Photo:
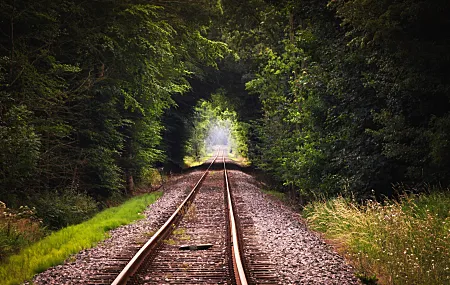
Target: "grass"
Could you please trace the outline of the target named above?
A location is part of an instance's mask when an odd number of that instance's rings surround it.
[[[250,166],[251,164],[251,163],[248,158],[242,156],[234,152],[232,153],[228,153],[228,158],[238,163],[243,166]]]
[[[262,190],[264,193],[277,199],[281,201],[285,202],[287,201],[286,196],[286,194],[275,190]]]
[[[0,265],[0,279],[2,284],[18,284],[30,279],[36,274],[56,265],[61,264],[72,255],[84,249],[93,247],[99,242],[108,237],[107,232],[122,225],[128,224],[144,217],[140,213],[150,204],[157,200],[162,195],[161,191],[132,198],[120,206],[107,209],[99,213],[89,220],[80,224],[65,228],[53,233],[39,241],[22,250],[16,255],[11,256]]]
[[[315,202],[307,206],[304,211],[304,215],[312,228],[324,233],[325,237],[331,240],[349,259],[357,270],[361,280],[367,284],[376,284],[377,278],[379,284],[450,284],[450,194],[448,191],[429,194],[411,195],[405,196],[398,201],[389,201],[382,203],[370,201],[365,205],[361,206],[341,197],[330,201]]]
[[[191,156],[185,156],[183,160],[184,164],[186,168],[189,168],[201,165],[209,158],[207,157],[203,157],[198,160],[195,158]]]

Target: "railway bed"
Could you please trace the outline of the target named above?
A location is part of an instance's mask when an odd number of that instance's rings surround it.
[[[270,284],[280,284],[272,270],[267,257],[257,249],[257,244],[252,242],[251,236],[243,236],[239,227],[241,223],[235,210],[227,174],[225,157],[216,155],[203,175],[183,202],[168,220],[139,251],[131,260],[114,281],[112,285],[127,284]],[[248,221],[243,221],[246,234],[250,234]]]
[[[231,194],[235,208],[236,224],[242,235],[234,235],[240,242],[240,252],[243,263],[241,270],[245,272],[246,283],[236,280],[236,274],[239,270],[231,257],[231,245],[237,244],[227,232],[231,224],[225,211],[229,207],[224,199],[226,185],[222,162],[217,161],[210,166],[209,174],[204,175],[205,180],[198,183],[198,191],[194,194],[196,198],[180,211],[185,215],[177,215],[176,221],[165,222],[190,192],[199,177],[203,175],[202,167],[194,168],[190,172],[169,180],[163,197],[150,206],[145,212],[146,218],[135,223],[111,231],[111,238],[104,241],[95,248],[84,250],[70,258],[64,265],[58,265],[34,277],[33,284],[337,284],[361,284],[355,277],[352,269],[315,234],[307,230],[305,224],[298,218],[298,214],[269,199],[260,190],[256,180],[242,171],[235,163],[226,163],[231,179]],[[145,256],[126,278],[117,281],[118,277],[148,242],[152,240],[162,225],[167,225],[169,229],[153,247],[150,254],[140,255]],[[209,249],[199,250],[181,250],[180,246],[206,244]]]

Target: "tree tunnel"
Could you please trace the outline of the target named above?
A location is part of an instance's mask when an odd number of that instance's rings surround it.
[[[248,146],[247,147],[248,124],[240,120],[236,102],[231,94],[230,96],[225,89],[220,88],[214,92],[207,94],[201,94],[201,97],[186,104],[186,101],[173,108],[165,116],[166,128],[164,135],[168,154],[165,166],[168,170],[173,171],[200,162],[207,157],[213,154],[214,150],[219,146],[226,148],[229,156],[238,159],[243,159],[247,158]]]

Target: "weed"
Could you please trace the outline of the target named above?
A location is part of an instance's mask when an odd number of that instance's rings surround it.
[[[450,284],[450,192],[436,193],[431,194],[411,195],[406,196],[397,201],[387,201],[383,203],[369,201],[364,207],[341,197],[331,201],[317,202],[311,204],[306,207],[304,213],[312,228],[322,232],[329,238],[343,244],[348,256],[362,276],[377,276],[381,284]]]
[[[196,204],[192,204],[187,211],[185,216],[184,217],[186,220],[191,222],[196,221],[197,217],[197,209],[195,205]]]
[[[183,228],[176,228],[172,233],[175,237],[176,239],[181,240],[190,240],[191,238],[187,233],[186,235],[186,230]]]
[[[27,207],[21,207],[17,210],[13,210],[6,207],[6,204],[0,201],[0,261],[4,260],[7,256],[19,251],[22,248],[42,238],[45,234],[45,233],[41,220],[36,217],[34,209],[31,209]]]
[[[188,271],[188,269],[192,266],[188,263],[184,263],[182,264],[182,268],[184,271]]]
[[[155,231],[151,231],[149,232],[143,233],[141,237],[136,238],[134,242],[137,246],[138,245],[142,246],[147,243],[152,236],[157,232]]]
[[[173,276],[173,274],[171,273],[166,273],[164,276],[165,281],[169,281]]]
[[[162,241],[164,242],[163,243],[167,244],[168,245],[175,245],[176,243],[177,242],[173,239],[166,239]]]
[[[148,237],[152,237],[156,232],[157,231],[149,231],[151,232],[144,233],[144,236]]]
[[[264,193],[277,199],[284,202],[288,199],[286,199],[286,194],[278,191],[272,190],[263,190]]]
[[[368,276],[364,274],[358,273],[357,272],[356,277],[360,279],[363,284],[370,285],[377,285],[378,277],[377,279],[376,275]]]
[[[174,235],[184,235],[185,233],[185,229],[183,228],[179,228],[175,229],[172,233]]]
[[[66,258],[66,262],[72,263],[76,261],[76,256],[75,255],[71,255],[67,260]]]

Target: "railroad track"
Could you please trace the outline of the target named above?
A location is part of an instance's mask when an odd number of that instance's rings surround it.
[[[252,237],[251,224],[246,216],[241,222],[237,217],[226,167],[226,162],[223,150],[219,151],[206,170],[182,203],[164,224],[139,250],[115,279],[112,285],[127,284],[236,284],[240,285],[253,284],[278,284],[276,276],[271,270],[271,266],[264,254],[258,251],[258,246]],[[251,235],[244,238],[238,229],[241,224],[245,235]]]

